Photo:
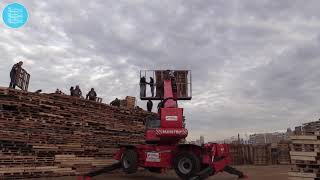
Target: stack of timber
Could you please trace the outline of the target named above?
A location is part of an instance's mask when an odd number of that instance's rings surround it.
[[[283,140],[278,143],[278,153],[279,151],[278,160],[279,164],[287,165],[290,164],[290,153],[289,155],[290,149],[290,141]]]
[[[295,135],[291,137],[292,141],[291,149],[290,153],[292,166],[291,170],[288,174],[290,180],[319,180],[320,178],[320,125],[320,121],[308,123],[303,125],[301,135]]]
[[[144,118],[151,114],[142,110],[137,110],[121,107],[114,107],[104,104],[59,94],[38,94],[4,88],[0,88],[0,179],[12,179],[32,177],[44,177],[53,176],[76,175],[82,174],[115,162],[112,155],[115,153],[117,144],[123,143],[130,144],[139,144],[144,143]]]
[[[256,145],[248,144],[231,144],[229,145],[230,149],[230,152],[233,166],[234,165],[244,165],[248,164],[259,165],[267,165],[271,164],[272,160],[271,149],[271,144],[254,144]],[[289,154],[289,151],[286,152]]]
[[[232,165],[239,165],[252,164],[253,162],[253,147],[252,145],[244,144],[230,144],[230,151],[232,163]]]
[[[120,100],[120,106],[122,107],[126,107],[130,109],[134,109],[136,106],[136,99],[135,97],[127,96],[126,97],[126,98],[122,100]]]
[[[135,97],[127,96],[126,97],[126,103],[127,107],[132,109],[135,108],[136,102],[136,98]]]
[[[297,126],[296,128],[295,126],[294,135],[302,135],[302,126]]]
[[[253,164],[256,165],[267,165],[271,164],[271,144],[262,144],[258,145],[254,145],[253,148]]]

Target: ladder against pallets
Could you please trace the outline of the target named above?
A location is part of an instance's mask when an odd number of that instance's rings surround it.
[[[318,130],[319,125],[320,121],[309,123],[304,125],[303,130],[301,135],[290,136],[292,141],[290,155],[292,165],[291,170],[288,174],[289,176],[289,180],[320,180],[320,134]]]

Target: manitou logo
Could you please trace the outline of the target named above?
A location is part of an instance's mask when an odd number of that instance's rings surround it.
[[[158,129],[157,131],[156,129],[156,134],[159,135],[187,135],[188,133],[186,129],[181,129],[183,130],[177,129]]]
[[[178,119],[178,117],[176,116],[166,116],[166,121],[177,121]]]

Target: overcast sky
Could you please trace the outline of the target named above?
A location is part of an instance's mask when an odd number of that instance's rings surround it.
[[[285,129],[319,118],[320,98],[320,35],[320,2],[316,0],[312,1],[296,0],[183,0],[60,0],[41,1],[37,0],[21,1],[29,10],[29,20],[25,26],[16,30],[7,28],[2,22],[0,26],[0,86],[8,86],[10,67],[19,60],[25,61],[24,68],[31,74],[30,91],[41,89],[45,92],[53,92],[57,88],[67,92],[70,86],[80,85],[82,91],[87,92],[91,87],[95,88],[99,96],[103,97],[105,102],[109,102],[116,97],[138,96],[139,69],[191,69],[193,77],[193,101],[179,103],[184,107],[190,140],[204,135],[206,140],[212,140],[258,132],[271,132]],[[1,0],[0,5],[1,10],[12,0]],[[145,108],[144,102],[138,104]]]

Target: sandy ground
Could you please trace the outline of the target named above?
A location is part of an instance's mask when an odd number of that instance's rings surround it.
[[[283,180],[288,179],[287,175],[288,169],[289,171],[289,166],[281,165],[275,166],[236,166],[236,168],[244,172],[249,176],[248,180]],[[147,171],[143,171],[132,175],[128,175],[120,173],[114,174],[106,174],[98,176],[91,179],[96,180],[178,180],[178,179],[174,172],[170,171],[165,174],[154,174]],[[235,176],[224,173],[220,173],[219,175],[213,176],[208,179],[211,180],[235,180],[238,178]],[[32,180],[77,180],[77,177],[62,177],[60,178],[38,178]]]

